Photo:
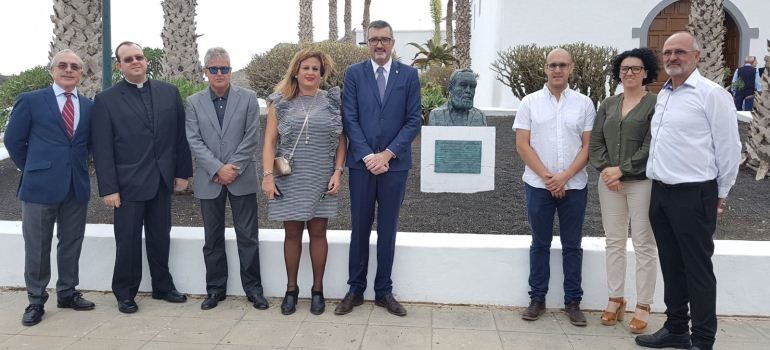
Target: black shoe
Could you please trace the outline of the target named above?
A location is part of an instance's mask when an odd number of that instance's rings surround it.
[[[536,300],[531,300],[531,301],[527,309],[521,313],[522,320],[533,321],[538,320],[541,315],[545,313],[545,302]]]
[[[681,333],[673,333],[663,326],[660,330],[652,334],[636,336],[635,340],[636,344],[643,347],[656,348],[664,348],[669,347],[681,349],[686,349],[690,348],[690,336],[689,332]]]
[[[585,327],[587,324],[586,318],[584,314],[580,309],[580,301],[573,301],[565,305],[565,312],[568,316],[571,324],[577,326],[581,327]]]
[[[22,319],[22,325],[27,326],[33,326],[37,324],[41,321],[44,314],[45,313],[43,304],[30,304],[25,310]]]
[[[132,299],[126,299],[128,300],[119,301],[118,304],[118,310],[122,313],[130,314],[138,311],[138,306],[134,300]]]
[[[96,307],[94,303],[83,298],[82,297],[82,293],[78,292],[74,292],[69,298],[57,300],[57,308],[69,308],[73,309],[77,311],[83,311],[92,310]]]
[[[251,302],[252,302],[253,307],[260,310],[265,310],[269,308],[269,304],[267,300],[260,291],[258,293],[250,295],[247,296],[247,299]]]
[[[349,291],[336,307],[334,313],[337,315],[342,315],[347,314],[351,312],[355,306],[359,306],[363,304],[364,300],[362,295],[356,295]]]
[[[167,292],[152,292],[152,299],[158,299],[173,303],[184,303],[187,299],[186,295],[181,293],[174,289]]]
[[[226,296],[225,294],[213,293],[215,294],[207,294],[207,296],[200,306],[202,310],[209,310],[214,308],[218,306],[218,302],[221,301],[225,300]]]
[[[293,314],[296,310],[296,305],[298,298],[298,289],[290,291],[286,291],[286,292],[281,304],[281,313],[284,315],[289,315]]]
[[[407,312],[405,308],[396,300],[392,294],[388,294],[383,297],[375,300],[375,305],[386,308],[388,312],[394,315],[399,316],[406,316]]]
[[[315,315],[319,315],[325,312],[325,300],[322,291],[312,291],[311,294],[312,296],[311,301],[310,312]]]

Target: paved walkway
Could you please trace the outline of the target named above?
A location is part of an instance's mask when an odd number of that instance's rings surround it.
[[[136,298],[141,311],[130,316],[118,313],[112,293],[86,292],[86,298],[97,303],[96,310],[80,312],[56,308],[54,296],[47,304],[44,320],[33,328],[20,325],[20,317],[27,304],[25,291],[0,291],[0,349],[298,349],[470,349],[477,350],[500,349],[642,349],[634,345],[633,338],[624,324],[609,327],[601,326],[598,312],[588,312],[589,326],[582,328],[571,326],[562,312],[553,309],[536,322],[521,321],[517,308],[406,304],[409,314],[406,318],[392,316],[369,301],[347,316],[334,316],[334,303],[328,302],[326,314],[318,316],[310,314],[308,300],[301,300],[296,313],[288,317],[280,314],[278,299],[271,299],[271,309],[264,311],[256,310],[242,297],[229,297],[213,310],[200,311],[201,298],[192,298],[183,304],[172,304],[152,299],[146,295]],[[720,317],[717,349],[770,349],[770,318]],[[662,315],[655,314],[650,327],[655,331],[662,323]]]

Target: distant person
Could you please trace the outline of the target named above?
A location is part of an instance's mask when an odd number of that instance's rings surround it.
[[[370,23],[367,29],[370,59],[351,65],[345,73],[343,100],[343,121],[345,132],[349,140],[346,163],[350,170],[349,180],[352,224],[349,263],[348,293],[336,307],[335,314],[346,314],[363,303],[363,295],[367,287],[367,278],[369,255],[369,240],[376,209],[377,223],[377,269],[374,281],[375,305],[386,308],[392,315],[405,316],[407,311],[394,297],[391,277],[400,207],[404,198],[408,173],[412,165],[412,152],[411,145],[422,125],[420,87],[417,70],[392,59],[392,53],[395,42],[392,27],[385,21],[378,20]]]
[[[256,190],[258,186],[256,155],[258,141],[260,109],[255,92],[230,84],[231,69],[229,53],[220,46],[207,50],[204,59],[204,73],[207,78],[209,88],[188,97],[186,108],[186,132],[191,151],[196,161],[194,188],[194,196],[200,199],[201,211],[205,231],[203,252],[206,269],[206,284],[207,296],[201,304],[201,309],[210,310],[226,297],[228,276],[228,268],[225,243],[225,211],[228,197],[232,213],[240,266],[240,278],[245,294],[254,307],[261,310],[268,309],[268,301],[264,298],[260,270]]]
[[[471,69],[457,69],[450,75],[449,90],[449,99],[445,104],[431,111],[429,115],[429,126],[487,126],[486,117],[483,112],[473,106],[474,102],[475,91],[477,84],[476,75]]]
[[[17,195],[22,205],[22,230],[25,246],[25,281],[29,303],[22,317],[22,325],[33,326],[40,322],[45,312],[43,307],[49,296],[46,290],[51,277],[50,255],[54,227],[56,223],[58,279],[56,283],[57,307],[78,310],[92,310],[96,306],[75,289],[79,282],[79,261],[85,228],[90,186],[87,161],[89,154],[91,100],[77,92],[77,87],[83,75],[83,61],[72,50],[66,49],[54,54],[48,69],[54,81],[51,87],[20,94],[12,111],[4,139],[5,146],[12,160],[22,173]]]
[[[565,311],[573,325],[586,327],[586,318],[580,308],[583,292],[581,287],[582,273],[582,230],[587,200],[587,173],[585,169],[588,159],[588,145],[596,111],[592,102],[588,97],[569,88],[569,78],[574,68],[573,60],[569,52],[560,47],[548,53],[544,69],[548,80],[543,88],[523,98],[513,124],[516,135],[516,149],[526,166],[523,176],[528,219],[532,230],[532,243],[530,249],[529,293],[531,300],[529,307],[522,313],[522,319],[529,321],[537,320],[545,311],[545,302],[550,276],[550,249],[553,236],[553,216],[558,213],[564,275],[564,297]]]
[[[95,97],[92,122],[93,154],[100,195],[107,206],[114,209],[114,232],[116,243],[116,255],[112,283],[112,290],[118,302],[119,312],[134,313],[139,309],[135,299],[142,277],[142,245],[143,231],[151,277],[152,297],[174,303],[185,302],[187,296],[177,291],[168,267],[171,221],[171,193],[186,189],[193,168],[190,151],[185,135],[185,110],[178,90],[174,85],[147,78],[147,61],[140,46],[132,42],[122,42],[115,50],[118,68],[125,79]]]
[[[644,86],[655,81],[659,70],[657,54],[648,48],[627,50],[616,56],[611,65],[613,78],[623,85],[623,93],[606,98],[600,105],[593,127],[589,147],[589,161],[600,173],[598,189],[603,225],[606,237],[606,266],[609,301],[601,318],[602,324],[610,326],[623,319],[627,303],[624,297],[624,288],[626,277],[626,249],[630,224],[635,256],[636,302],[635,313],[627,328],[633,333],[643,333],[646,329],[656,284],[657,268],[657,249],[649,218],[649,209],[651,182],[645,175],[650,141],[650,121],[655,111],[656,95],[647,91]]]
[[[716,228],[716,219],[737,176],[742,147],[739,137],[735,107],[728,92],[719,85],[701,76],[697,68],[700,57],[700,46],[694,36],[687,32],[679,32],[670,36],[663,45],[662,57],[669,79],[660,90],[654,115],[651,122],[652,136],[646,170],[647,177],[653,180],[649,213],[651,225],[656,239],[664,285],[664,301],[666,305],[666,321],[662,328],[653,334],[635,337],[636,344],[646,347],[657,348],[666,347],[698,349],[712,349],[717,329],[716,304],[716,280],[711,259],[714,251],[713,235]],[[692,318],[692,337],[687,329]]]
[[[262,184],[262,189],[268,199],[268,216],[270,220],[282,221],[285,230],[284,253],[287,276],[287,290],[281,305],[281,312],[286,316],[295,312],[299,291],[297,279],[302,249],[302,235],[306,225],[310,239],[310,254],[313,272],[310,312],[318,316],[325,311],[325,301],[323,293],[323,280],[328,250],[326,236],[328,220],[337,216],[338,210],[337,195],[341,187],[347,141],[342,129],[340,105],[340,89],[335,87],[325,91],[320,88],[330,76],[335,74],[334,63],[328,54],[316,49],[308,48],[296,52],[275,92],[269,96],[269,102],[262,157],[264,170]],[[279,176],[273,166],[275,157],[287,157],[292,165],[291,174]]]
[[[739,111],[752,111],[755,93],[763,91],[760,77],[761,73],[756,67],[757,61],[755,56],[747,56],[744,60],[744,65],[735,71],[732,81],[732,85],[734,93],[734,98],[736,109]]]

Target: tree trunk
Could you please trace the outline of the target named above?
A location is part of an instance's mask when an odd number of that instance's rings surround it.
[[[471,30],[471,5],[470,0],[457,0],[455,3],[455,11],[457,16],[457,20],[455,34],[456,47],[454,51],[455,56],[458,60],[458,64],[459,68],[470,68],[471,64],[470,50]]]
[[[450,47],[454,45],[453,36],[453,32],[454,8],[453,10],[454,5],[453,0],[447,0],[446,13],[446,17],[445,19],[446,23],[445,28],[446,42]]]
[[[699,65],[699,70],[703,76],[723,86],[724,84],[723,72],[725,65],[723,54],[724,39],[725,35],[723,0],[693,0],[691,4],[688,28],[686,29],[696,37],[701,46],[701,61]]]
[[[767,91],[770,87],[770,55],[765,58],[765,69],[761,79],[763,90],[755,94],[754,108],[752,114],[753,119],[749,127],[748,135],[746,145],[746,154],[744,154],[745,164],[756,171],[756,180],[761,180],[767,176],[770,162],[770,92]],[[767,40],[768,52],[770,54],[770,40]]]
[[[345,33],[343,37],[340,41],[343,42],[348,42],[355,45],[356,43],[355,36],[352,30],[352,19],[351,0],[344,0],[344,19]]]
[[[312,12],[312,0],[299,0],[299,17],[298,32],[299,42],[302,43],[313,42],[313,35]]]
[[[371,0],[365,0],[364,3],[363,19],[362,24],[362,28],[364,36],[364,40],[365,42],[368,38],[368,28],[370,21],[370,10]]]
[[[338,39],[337,16],[337,0],[329,0],[329,40],[333,41]]]
[[[102,0],[83,0],[79,1],[53,0],[54,14],[50,17],[54,25],[52,42],[50,43],[49,62],[57,52],[66,49],[72,49],[83,61],[83,80],[77,90],[82,94],[92,98],[101,88],[102,68],[102,22],[101,18]]]
[[[195,16],[196,16],[197,0],[162,0],[162,6],[164,13],[164,26],[161,34],[164,52],[162,62],[164,77],[171,79],[183,79],[195,82],[203,82],[202,69],[198,53]]]

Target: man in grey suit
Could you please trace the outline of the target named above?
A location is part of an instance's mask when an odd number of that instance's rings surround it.
[[[205,235],[203,252],[206,268],[207,296],[200,308],[206,310],[216,307],[225,298],[228,275],[227,259],[225,251],[225,205],[229,196],[240,262],[240,273],[243,289],[255,308],[268,309],[268,303],[263,294],[260,273],[256,193],[258,182],[255,154],[258,142],[259,120],[259,105],[254,91],[230,85],[231,71],[229,54],[222,48],[216,47],[208,50],[204,57],[205,71],[210,87],[187,98],[186,115],[186,131],[191,150],[196,162],[193,187],[195,197],[200,199]]]

